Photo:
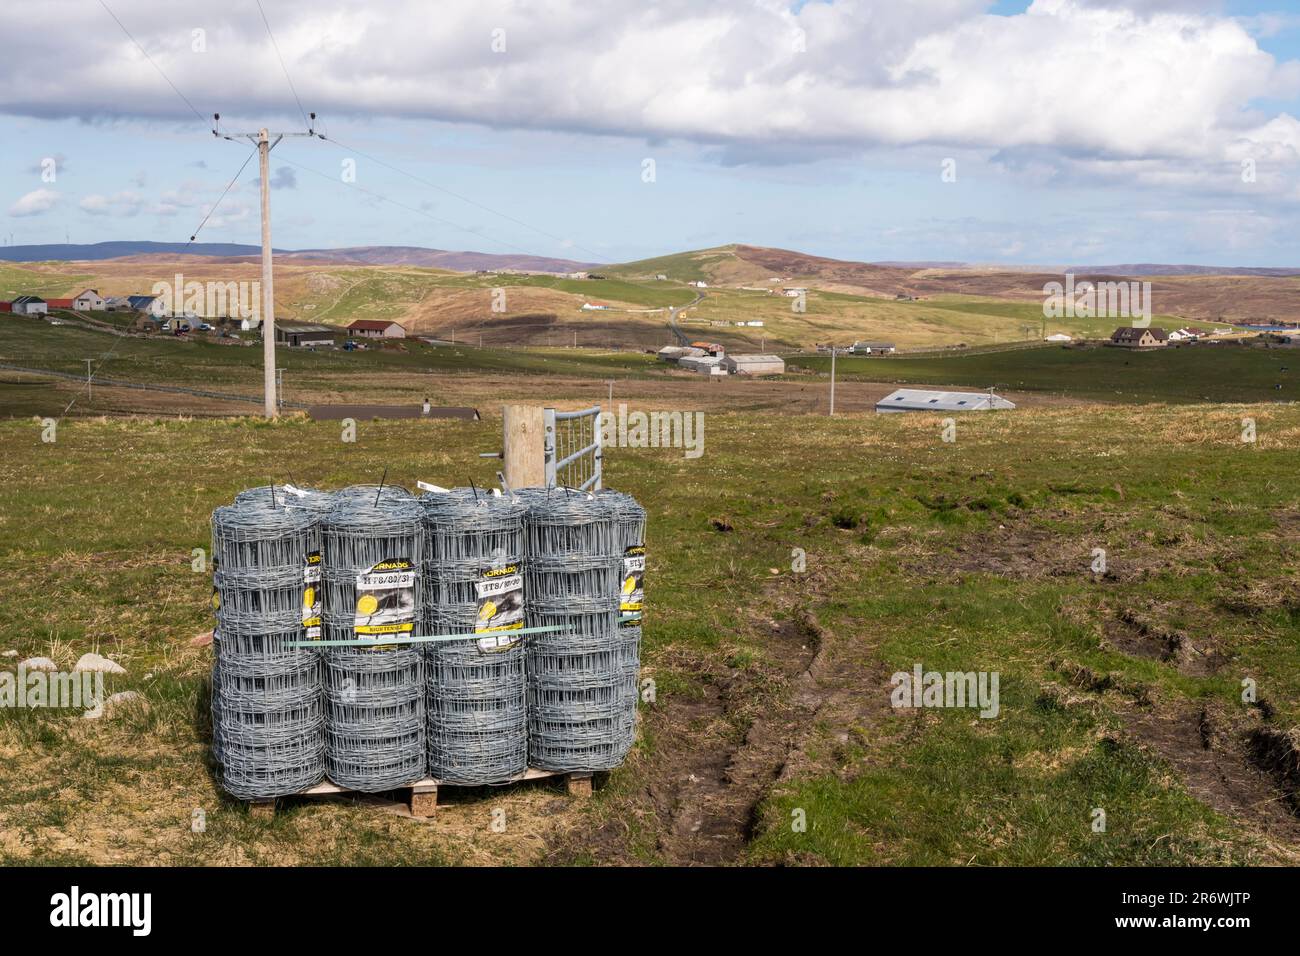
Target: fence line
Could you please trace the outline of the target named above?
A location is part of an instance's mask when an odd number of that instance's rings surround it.
[[[185,387],[133,382],[94,375],[91,382],[106,387],[119,387],[188,395],[226,401],[251,403],[257,405],[263,404],[263,397],[244,396]],[[86,375],[46,369],[28,367],[0,362],[1,369],[48,377],[54,377],[79,382],[86,382]],[[308,407],[308,403],[283,401],[281,406],[304,409]]]

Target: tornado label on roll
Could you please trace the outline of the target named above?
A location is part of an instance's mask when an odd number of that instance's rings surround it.
[[[354,630],[358,637],[409,636],[414,632],[415,610],[415,587],[416,569],[409,558],[395,558],[382,561],[357,576],[356,591],[357,595]]]
[[[493,634],[478,641],[480,649],[487,652],[503,650],[512,646],[520,639],[520,635],[508,633],[523,628],[523,574],[519,564],[509,564],[500,567],[485,569],[476,583],[477,608],[475,634]]]
[[[321,622],[321,554],[318,550],[307,554],[304,565],[303,614],[302,621],[305,631],[305,640],[320,640],[322,635]]]
[[[644,593],[645,558],[646,550],[644,544],[626,548],[622,562],[622,574],[620,611],[641,613],[643,609]]]

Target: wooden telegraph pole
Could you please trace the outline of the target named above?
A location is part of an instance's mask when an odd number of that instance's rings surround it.
[[[262,327],[264,362],[264,416],[273,419],[278,415],[275,356],[275,325],[273,287],[273,258],[271,240],[270,209],[269,152],[286,136],[319,137],[310,127],[306,132],[271,133],[264,127],[256,133],[222,134],[214,125],[213,134],[228,140],[248,139],[257,146],[259,153],[262,261]],[[219,123],[220,115],[214,113],[214,122]],[[316,116],[314,112],[309,114],[313,124]]]

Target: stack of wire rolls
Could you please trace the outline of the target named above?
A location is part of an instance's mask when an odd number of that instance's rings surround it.
[[[468,639],[431,641],[425,645],[429,775],[443,782],[467,785],[501,784],[522,775],[527,768],[528,746],[525,682],[525,645],[520,631],[524,626],[523,555],[523,522],[526,509],[521,501],[466,488],[422,495],[426,535],[423,633],[441,636],[466,634]]]
[[[321,611],[325,641],[369,640],[375,643],[359,646],[328,646],[325,652],[326,766],[329,778],[339,786],[366,792],[378,792],[412,784],[426,775],[423,655],[418,644],[387,644],[382,639],[415,637],[420,622],[424,533],[422,508],[408,491],[394,486],[355,486],[333,494],[333,504],[321,521],[323,604]]]
[[[612,490],[598,491],[598,496],[612,503],[615,512],[623,557],[620,579],[620,617],[617,643],[620,664],[632,679],[623,686],[631,694],[627,705],[634,713],[638,702],[637,676],[639,672],[644,606],[644,577],[646,557],[645,542],[646,510],[630,495]],[[629,750],[633,741],[635,729],[631,725],[626,743]]]
[[[527,642],[527,667],[530,765],[557,772],[610,770],[622,763],[635,734],[635,672],[629,673],[619,649],[620,590],[623,550],[616,509],[609,498],[562,488],[521,491],[528,508],[525,522],[526,618],[529,627],[557,627],[556,631],[531,634]]]
[[[293,793],[320,782],[324,774],[324,721],[319,657],[314,650],[294,646],[304,635],[304,598],[309,572],[308,557],[316,532],[317,517],[306,509],[292,509],[268,494],[266,500],[247,500],[215,510],[212,517],[213,601],[217,616],[213,689],[214,754],[220,758],[224,788],[239,799],[267,799]]]

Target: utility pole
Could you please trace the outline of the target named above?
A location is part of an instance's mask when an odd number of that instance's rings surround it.
[[[273,259],[271,243],[269,153],[286,136],[318,137],[311,127],[306,132],[270,133],[266,127],[256,133],[224,134],[218,130],[220,114],[214,114],[213,135],[229,140],[248,139],[257,146],[259,153],[261,204],[262,278],[262,324],[264,371],[264,416],[273,419],[278,415],[273,285]],[[314,124],[316,115],[313,111],[309,117]]]
[[[831,345],[831,354],[832,358],[831,367],[830,397],[829,408],[829,415],[833,416],[835,412],[834,410],[835,402],[835,377],[836,355],[836,346]]]

